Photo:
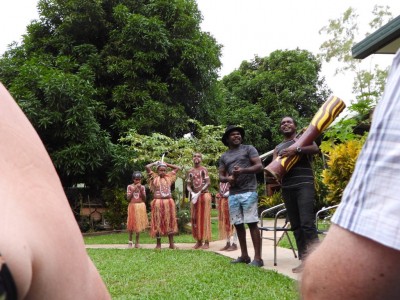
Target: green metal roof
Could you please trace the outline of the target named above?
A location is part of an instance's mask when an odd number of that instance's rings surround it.
[[[352,47],[352,56],[358,59],[362,59],[372,54],[395,54],[400,47],[400,15],[394,19],[389,22],[367,37],[363,40]]]

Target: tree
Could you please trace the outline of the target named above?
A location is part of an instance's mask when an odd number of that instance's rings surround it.
[[[321,64],[309,51],[296,49],[297,50],[276,50],[267,57],[262,58],[256,57],[251,62],[243,61],[239,69],[226,76],[222,79],[225,95],[224,111],[222,119],[224,124],[242,124],[246,129],[245,142],[255,145],[260,152],[266,152],[274,148],[281,139],[279,131],[279,123],[283,116],[290,115],[299,121],[301,126],[307,125],[310,120],[329,94],[329,92],[324,83],[324,78],[320,78],[319,73],[321,69]]]
[[[382,70],[375,64],[369,71],[362,68],[361,61],[352,57],[351,50],[356,43],[359,31],[358,19],[358,15],[355,9],[349,7],[340,18],[329,20],[329,24],[320,30],[320,34],[326,34],[329,38],[320,47],[321,52],[319,55],[320,58],[327,62],[335,61],[337,66],[334,74],[345,73],[354,73],[353,93],[356,95],[356,102],[363,102],[371,108],[374,107],[382,94],[387,75],[388,69]],[[376,30],[384,24],[392,19],[392,14],[388,6],[384,7],[375,5],[372,12],[373,18],[369,25],[371,30]],[[369,32],[364,35],[367,36]]]
[[[215,90],[219,65],[220,47],[212,36],[200,30],[201,15],[194,0],[153,1],[117,0],[40,0],[38,4],[40,18],[29,25],[21,45],[14,44],[0,60],[0,79],[8,88],[37,130],[54,162],[64,187],[83,182],[98,190],[102,187],[122,184],[114,181],[112,162],[127,154],[118,147],[119,140],[131,129],[141,134],[160,133],[174,138],[189,131],[188,118],[208,117],[208,113],[200,111]]]
[[[225,128],[221,126],[207,125],[203,125],[195,120],[190,120],[191,125],[196,128],[195,133],[189,137],[183,137],[174,139],[158,133],[154,133],[147,136],[138,134],[135,130],[130,131],[121,141],[124,145],[123,147],[130,152],[130,158],[129,162],[132,169],[143,169],[145,164],[155,161],[160,160],[163,154],[165,155],[165,160],[170,163],[181,166],[182,170],[178,175],[184,180],[189,169],[193,167],[193,163],[192,159],[195,152],[199,152],[203,154],[203,160],[202,165],[208,169],[211,181],[211,191],[215,193],[218,189],[218,161],[223,152],[227,150],[226,146],[220,141]]]
[[[55,60],[49,55],[38,55],[26,60],[19,68],[19,74],[13,78],[12,84],[9,84],[10,93],[17,99],[20,106],[33,124],[52,158],[53,162],[64,185],[69,186],[83,182],[90,186],[99,184],[106,176],[97,173],[110,158],[110,141],[108,133],[101,129],[96,117],[99,104],[94,98],[96,92],[93,86],[93,77],[82,69],[75,74],[65,71],[72,66],[66,57],[59,57]],[[2,70],[13,71],[14,66],[5,66]],[[54,63],[60,65],[55,68]],[[6,60],[2,60],[2,66]]]
[[[380,70],[376,64],[369,71],[362,68],[361,61],[352,57],[351,50],[355,43],[359,29],[357,21],[358,17],[355,10],[349,7],[340,18],[329,20],[329,25],[322,28],[320,32],[328,35],[329,39],[322,44],[320,57],[327,62],[335,61],[337,66],[335,73],[354,73],[353,93],[357,96],[348,108],[352,116],[341,120],[327,130],[324,135],[324,140],[320,147],[324,156],[328,158],[327,167],[318,169],[316,177],[321,184],[319,199],[324,198],[324,204],[336,204],[340,202],[344,190],[353,172],[356,160],[367,135],[359,135],[356,129],[362,127],[368,128],[371,120],[371,112],[382,94],[388,70]],[[393,17],[389,11],[389,7],[375,6],[373,12],[374,19],[369,23],[371,29],[376,29],[384,24],[385,20],[389,20]],[[326,195],[321,196],[321,192]]]

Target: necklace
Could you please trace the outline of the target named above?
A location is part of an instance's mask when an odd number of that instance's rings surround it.
[[[139,199],[140,192],[140,188],[138,188],[133,185],[132,186],[133,190],[132,191],[132,198],[135,199]]]
[[[193,186],[195,189],[196,190],[202,186],[203,182],[201,175],[201,171],[195,171],[197,170],[193,171]]]
[[[162,197],[166,197],[170,195],[170,186],[164,181],[166,180],[161,180],[160,183],[159,190]]]

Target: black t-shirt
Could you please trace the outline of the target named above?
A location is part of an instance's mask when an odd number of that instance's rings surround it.
[[[314,183],[313,171],[311,166],[312,156],[308,155],[300,154],[300,157],[296,164],[283,176],[282,181],[282,188],[294,188],[302,184],[308,183],[306,184]],[[282,150],[285,149],[294,144],[294,139],[289,141],[285,141],[275,147],[278,153]]]

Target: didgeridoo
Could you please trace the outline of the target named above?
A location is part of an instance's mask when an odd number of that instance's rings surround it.
[[[327,101],[325,101],[313,118],[310,124],[305,131],[291,147],[300,147],[309,145],[329,126],[344,109],[346,106],[343,100],[335,96],[330,96]],[[266,176],[272,176],[279,182],[281,182],[282,177],[288,172],[299,159],[300,155],[296,155],[289,157],[281,157],[279,156],[268,165],[264,169]]]

